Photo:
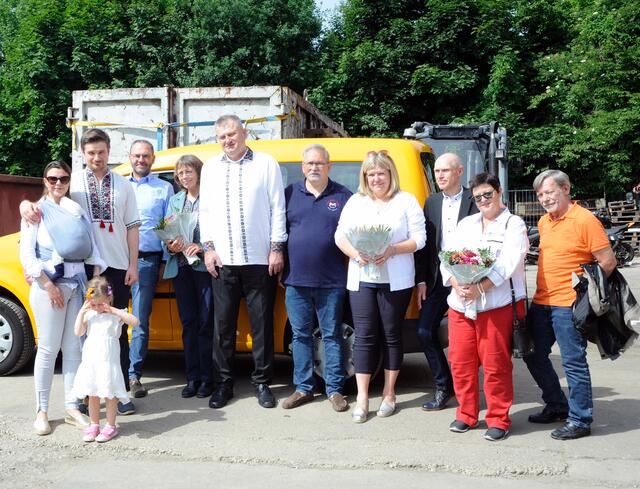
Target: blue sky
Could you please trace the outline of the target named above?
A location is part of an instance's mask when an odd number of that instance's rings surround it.
[[[322,9],[327,9],[332,8],[336,6],[340,3],[341,0],[316,0],[316,4]]]

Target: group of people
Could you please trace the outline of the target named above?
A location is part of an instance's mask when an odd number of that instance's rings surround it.
[[[440,192],[428,197],[423,210],[413,195],[402,191],[394,160],[384,150],[368,152],[361,167],[357,194],[330,179],[331,157],[321,144],[312,144],[303,151],[303,179],[284,188],[276,159],[247,147],[247,133],[238,117],[226,114],[216,121],[216,135],[223,151],[205,163],[187,154],[176,163],[174,177],[180,192],[151,173],[154,151],[148,141],[134,141],[130,151],[132,173],[128,179],[112,172],[107,165],[110,146],[108,135],[97,128],[85,132],[80,143],[87,167],[73,176],[67,164],[52,161],[44,170],[44,195],[38,203],[22,202],[21,257],[26,276],[32,281],[30,298],[40,338],[34,370],[37,410],[34,430],[42,436],[51,432],[47,414],[55,357],[62,348],[65,391],[66,422],[84,428],[84,441],[107,441],[117,435],[115,416],[136,411],[127,391],[136,399],[148,393],[140,381],[148,346],[150,308],[158,278],[173,279],[183,334],[186,380],[181,396],[208,398],[210,408],[221,409],[234,397],[233,360],[240,300],[245,297],[251,329],[254,366],[251,379],[259,405],[270,409],[278,404],[270,388],[274,353],[273,309],[278,281],[285,287],[286,307],[293,334],[294,392],[281,405],[290,410],[315,399],[313,330],[320,327],[325,358],[323,377],[329,405],[338,413],[350,408],[343,392],[345,374],[342,335],[343,312],[348,295],[355,333],[354,356],[357,397],[350,417],[359,424],[369,418],[369,383],[377,367],[379,348],[383,353],[384,387],[376,415],[384,418],[396,412],[396,384],[403,358],[402,324],[415,287],[420,313],[417,332],[436,383],[436,395],[422,405],[425,411],[444,409],[454,396],[460,403],[449,429],[460,434],[478,426],[480,401],[479,368],[483,367],[488,441],[502,440],[508,435],[513,397],[511,346],[514,310],[522,318],[526,308],[524,258],[528,244],[525,224],[505,207],[498,178],[485,173],[474,176],[468,189],[462,186],[463,165],[455,153],[439,156],[433,169]],[[616,262],[601,224],[588,212],[570,200],[570,181],[562,171],[548,170],[537,177],[533,186],[547,214],[540,219],[540,253],[537,287],[528,316],[536,351],[524,360],[543,393],[544,409],[528,418],[533,423],[565,422],[551,437],[566,440],[588,435],[592,418],[591,385],[586,357],[586,340],[573,328],[571,273],[580,271],[580,263],[596,260],[608,275]],[[461,283],[439,262],[439,251],[489,248],[496,258],[490,273],[478,283]],[[192,236],[162,242],[153,230],[161,219],[182,212],[197,213],[197,224]],[[389,231],[390,243],[378,255],[367,254],[349,238],[357,226],[382,226]],[[567,401],[549,358],[553,342],[558,342],[570,392]],[[440,321],[449,310],[449,363],[439,339]],[[106,398],[107,424],[99,429],[99,398]],[[51,223],[62,214],[68,224],[61,228]],[[476,303],[477,315],[465,314],[469,303]],[[129,346],[126,325],[134,326]],[[126,312],[131,293],[132,315]],[[75,246],[64,246],[72,235]],[[90,419],[83,414],[86,401]]]

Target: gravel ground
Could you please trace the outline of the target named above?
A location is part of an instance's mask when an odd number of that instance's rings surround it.
[[[482,438],[486,425],[462,435],[447,431],[456,411],[452,408],[426,414],[419,407],[433,392],[433,382],[422,354],[407,354],[399,382],[399,413],[387,419],[372,417],[363,425],[352,424],[349,413],[334,413],[324,395],[296,410],[259,408],[248,380],[252,365],[249,356],[238,356],[236,397],[224,410],[210,410],[205,399],[180,399],[183,382],[182,357],[177,353],[151,353],[143,380],[150,389],[149,396],[136,401],[137,414],[118,418],[120,436],[104,445],[82,443],[79,430],[63,423],[62,381],[59,369],[54,380],[51,415],[53,434],[41,438],[32,433],[34,397],[31,367],[16,375],[0,378],[0,488],[66,488],[92,481],[116,484],[120,488],[195,486],[200,484],[244,488],[289,486],[312,487],[322,484],[367,489],[373,484],[391,488],[412,488],[431,483],[444,487],[500,488],[505,487],[566,487],[571,488],[640,487],[640,381],[640,348],[636,345],[614,362],[600,359],[593,344],[589,351],[593,387],[595,414],[592,437],[561,443],[548,437],[552,427],[529,424],[526,417],[540,409],[540,395],[521,360],[514,361],[515,395],[510,436],[501,443],[490,443]],[[290,394],[291,359],[278,356],[273,390],[280,401]],[[622,270],[640,298],[640,262]],[[372,391],[371,410],[376,410],[380,400],[381,385],[376,381]],[[560,373],[558,350],[551,356]],[[532,269],[528,274],[529,283],[536,279]]]

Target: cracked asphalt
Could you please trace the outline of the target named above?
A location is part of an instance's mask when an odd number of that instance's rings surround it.
[[[63,423],[62,381],[59,366],[55,376],[51,404],[52,434],[41,438],[32,433],[34,402],[32,365],[16,375],[0,378],[0,488],[68,488],[93,482],[116,484],[119,488],[205,486],[232,488],[311,487],[319,486],[361,488],[380,487],[408,489],[434,483],[440,487],[518,488],[625,488],[640,487],[640,343],[615,361],[601,360],[594,345],[588,348],[592,376],[595,419],[590,437],[568,442],[553,441],[548,434],[555,426],[529,424],[526,417],[540,409],[540,395],[522,360],[514,360],[515,398],[511,412],[513,423],[509,438],[496,444],[482,439],[486,424],[465,434],[453,434],[447,429],[455,414],[454,408],[428,413],[419,409],[426,396],[433,395],[434,385],[423,354],[406,355],[398,386],[398,413],[384,420],[373,415],[362,426],[351,423],[350,412],[335,414],[325,396],[318,395],[313,402],[293,410],[259,408],[249,381],[251,357],[238,355],[235,397],[223,410],[210,410],[206,399],[182,399],[183,370],[181,353],[151,352],[143,379],[150,395],[136,401],[137,411],[135,415],[118,417],[120,436],[103,445],[82,443],[80,430]],[[278,355],[273,390],[280,402],[290,394],[291,359]],[[622,271],[640,299],[640,260]],[[381,383],[373,385],[370,409],[375,412],[380,401]],[[551,357],[566,386],[556,349]],[[533,270],[528,272],[529,283],[535,278]],[[353,406],[355,397],[352,393],[348,399]]]

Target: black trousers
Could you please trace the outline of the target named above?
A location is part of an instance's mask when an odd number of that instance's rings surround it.
[[[243,266],[223,266],[219,271],[219,277],[213,280],[214,314],[214,328],[213,351],[214,373],[216,383],[233,383],[232,367],[235,350],[237,323],[240,301],[243,296],[246,300],[252,336],[252,354],[254,361],[254,370],[251,375],[252,384],[267,383],[271,381],[274,353],[273,310],[277,277],[268,275],[268,265],[245,265]]]
[[[107,279],[112,287],[113,295],[113,306],[119,309],[123,309],[128,308],[130,295],[130,286],[125,285],[126,270],[122,270],[108,267],[101,275]],[[127,326],[123,325],[121,334],[119,339],[120,347],[120,362],[125,384],[126,390],[129,391],[129,377],[128,373],[130,365],[129,353],[128,330]]]
[[[403,359],[402,330],[403,320],[411,298],[412,288],[390,291],[388,285],[383,284],[378,288],[370,288],[360,284],[359,291],[349,291],[350,303],[355,330],[354,359],[356,373],[371,374],[376,370],[379,347],[382,346],[384,355],[383,364],[385,370],[399,370]]]

